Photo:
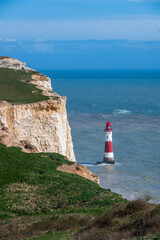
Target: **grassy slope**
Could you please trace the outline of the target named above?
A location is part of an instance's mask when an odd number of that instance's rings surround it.
[[[143,239],[138,237],[147,236],[159,233],[160,231],[160,204],[158,205],[151,204],[142,199],[138,199],[132,201],[128,203],[122,203],[116,206],[103,215],[87,226],[85,230],[85,234],[78,232],[76,240],[81,234],[81,240],[88,240],[93,239],[96,234],[96,240],[101,240],[105,235],[107,239],[117,240],[124,239]],[[153,238],[148,238],[151,239]]]
[[[50,232],[44,236],[34,238],[26,239],[29,240],[69,240],[73,239],[73,234],[72,232],[68,232],[54,233],[55,232],[51,233]]]
[[[1,201],[2,203],[1,211],[9,210],[17,214],[39,214],[55,212],[64,212],[68,213],[73,212],[90,212],[94,213],[109,209],[113,204],[123,200],[118,195],[112,193],[108,190],[103,189],[98,185],[88,180],[77,175],[61,172],[56,170],[57,166],[64,164],[62,163],[74,164],[64,158],[64,156],[54,153],[43,154],[49,156],[48,158],[42,157],[43,153],[32,154],[24,153],[18,148],[13,147],[9,148],[0,143],[0,184],[2,197]]]
[[[6,221],[5,219],[11,218],[11,222],[19,216],[33,216],[39,219],[38,221],[42,221],[43,228],[45,225],[45,221],[47,221],[46,226],[48,230],[48,224],[51,220],[41,219],[41,217],[47,214],[52,214],[52,219],[58,214],[62,219],[56,218],[54,222],[60,221],[64,227],[64,220],[68,225],[69,217],[73,218],[72,214],[79,214],[74,216],[75,220],[73,222],[77,224],[80,214],[87,214],[87,216],[94,215],[96,216],[101,214],[111,208],[115,203],[126,202],[119,197],[120,196],[109,191],[111,190],[102,189],[99,185],[77,175],[61,172],[56,170],[57,166],[64,164],[62,163],[74,164],[61,155],[56,153],[32,153],[24,153],[18,148],[13,147],[9,148],[0,143],[0,201],[0,219],[3,220],[0,224],[1,228],[1,223]],[[37,225],[36,228],[40,227],[42,229],[41,225]],[[62,217],[66,214],[66,220]],[[3,235],[1,239],[5,239]],[[17,235],[14,239],[18,239]],[[55,229],[60,231],[62,229]]]
[[[66,240],[76,239],[87,240],[93,239],[100,240],[105,236],[109,239],[118,240],[123,236],[123,239],[127,239],[140,236],[140,231],[141,227],[144,235],[150,235],[159,232],[160,220],[160,205],[154,205],[146,203],[143,199],[131,202],[122,199],[116,194],[111,192],[110,190],[102,189],[99,185],[77,175],[61,172],[56,170],[57,166],[61,165],[64,163],[73,164],[63,156],[55,153],[24,153],[18,148],[13,147],[9,148],[0,143],[0,221],[0,239],[6,240],[23,239],[30,237],[31,239],[38,236],[37,240],[61,239]]]
[[[28,82],[32,81],[31,76],[34,72],[31,71],[27,72],[24,70],[16,70],[5,68],[0,68],[0,101],[4,100],[10,102],[10,103],[19,104],[29,103],[36,102],[48,99],[48,97],[41,94],[42,91],[36,88],[35,85],[26,83],[21,81],[21,80],[25,80]],[[32,91],[37,91],[37,92],[33,94]]]
[[[67,233],[49,233],[45,235],[47,236],[33,238],[31,239],[26,239],[29,240],[69,240],[73,239],[73,234],[69,232],[65,232]],[[143,238],[145,240],[160,240],[160,234],[155,234],[157,235],[154,235],[146,237]],[[142,240],[142,238],[143,237],[135,237],[137,238],[127,239],[130,240]],[[117,237],[117,240],[120,240],[121,238],[118,239]],[[102,238],[100,239],[104,239],[106,238]]]

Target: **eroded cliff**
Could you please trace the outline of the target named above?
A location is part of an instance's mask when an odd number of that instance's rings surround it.
[[[70,127],[68,123],[67,115],[65,106],[66,102],[65,98],[61,98],[58,100],[51,100],[30,104],[17,105],[13,105],[6,103],[2,104],[0,108],[0,117],[1,121],[4,125],[2,129],[7,128],[9,133],[16,138],[21,142],[25,140],[31,144],[36,147],[39,152],[56,152],[66,156],[70,161],[75,161],[75,156],[74,156],[72,140]],[[12,145],[11,138],[8,142],[8,144]],[[3,136],[2,141],[3,143]]]
[[[31,153],[45,152],[58,153],[67,157],[68,160],[72,161],[76,161],[74,152],[70,126],[69,126],[66,109],[66,97],[59,95],[52,90],[50,78],[44,75],[26,67],[24,63],[12,58],[0,57],[0,142],[4,144],[8,147],[15,146],[20,147],[25,152]],[[62,167],[56,170],[77,174],[99,184],[99,177],[90,172],[86,167],[75,164],[71,166],[65,163]]]
[[[76,174],[88,179],[98,184],[100,184],[99,177],[88,170],[87,167],[80,165],[76,163],[72,164],[74,165],[63,164],[62,166],[58,166],[57,170],[64,172],[66,172]]]
[[[30,81],[22,79],[20,80],[26,84],[35,84],[38,89],[40,89],[43,95],[48,96],[48,100],[38,102],[22,104],[13,104],[9,102],[5,101],[0,101],[0,137],[2,142],[8,146],[20,146],[23,150],[27,151],[52,152],[56,152],[66,156],[70,161],[75,161],[75,157],[74,153],[70,127],[68,122],[66,108],[66,98],[59,95],[52,91],[50,79],[48,77],[36,72],[31,75]],[[4,58],[1,67],[8,67],[14,69],[13,71],[21,71],[28,72],[33,70],[26,68],[24,64],[20,64],[20,62],[11,58],[5,58],[5,66],[4,63]],[[34,90],[31,94],[36,95],[38,91]],[[26,147],[26,143],[30,144],[32,148]]]

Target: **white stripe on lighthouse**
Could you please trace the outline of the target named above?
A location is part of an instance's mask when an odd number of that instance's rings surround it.
[[[110,142],[111,141],[112,143],[112,132],[105,132],[105,142]]]
[[[106,158],[114,158],[113,152],[108,152],[106,153],[105,151],[104,156]]]

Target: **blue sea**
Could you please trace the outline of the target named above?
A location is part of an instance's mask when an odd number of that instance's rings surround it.
[[[77,162],[88,167],[88,169],[99,176],[101,186],[120,194],[130,200],[138,198],[151,198],[153,202],[160,202],[160,70],[66,70],[53,70],[51,71],[41,71],[51,78],[53,90],[63,96],[67,96],[67,109],[69,122],[71,127],[74,146]],[[115,165],[110,165],[104,164],[96,165],[96,161],[103,161],[104,147],[104,128],[108,120],[112,123],[113,130],[113,145],[115,160]]]

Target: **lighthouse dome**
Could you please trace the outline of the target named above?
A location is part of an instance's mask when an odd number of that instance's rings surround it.
[[[106,125],[107,126],[111,126],[111,124],[109,120]]]
[[[112,126],[109,120],[106,125],[106,127],[105,131],[109,131],[112,132],[113,131]]]

